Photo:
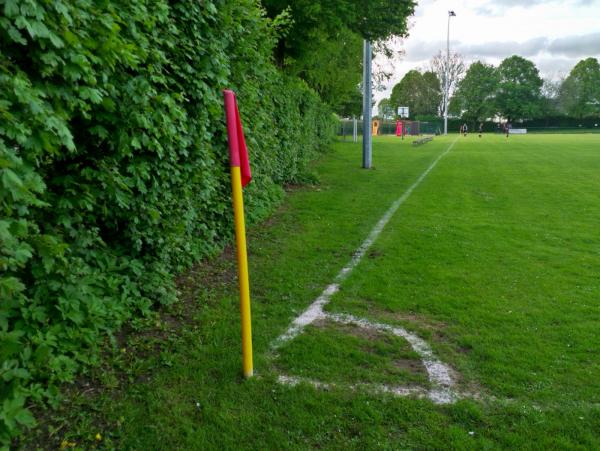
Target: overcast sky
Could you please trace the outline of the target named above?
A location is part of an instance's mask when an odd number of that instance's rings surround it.
[[[450,31],[450,41],[451,51],[460,52],[468,63],[479,60],[498,65],[503,58],[517,53],[535,62],[543,77],[556,79],[569,73],[570,69],[581,59],[591,56],[600,58],[600,0],[420,0],[414,16],[409,19],[411,25],[408,38],[396,41],[392,44],[395,49],[402,50],[403,54],[391,60],[385,60],[381,57],[376,58],[375,65],[394,73],[392,78],[373,93],[376,101],[389,96],[392,87],[411,69],[425,68],[433,55],[446,48],[447,19],[449,10],[453,10],[457,16],[451,18]]]

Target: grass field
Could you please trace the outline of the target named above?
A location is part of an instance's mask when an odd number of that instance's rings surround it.
[[[147,334],[130,341],[96,377],[103,387],[86,394],[80,388],[45,427],[52,440],[86,448],[95,446],[125,449],[299,449],[316,447],[330,449],[599,449],[600,437],[600,135],[556,135],[460,137],[456,135],[413,148],[409,142],[387,137],[374,139],[373,170],[360,170],[360,144],[340,143],[314,167],[322,182],[318,186],[294,188],[271,220],[251,230],[249,240],[252,291],[255,364],[258,376],[246,382],[241,379],[239,325],[234,264],[231,251],[194,269],[181,284],[188,299],[179,312],[157,320],[156,329],[166,329],[169,336]],[[402,338],[322,321],[313,324],[274,354],[271,344],[335,277],[388,208],[456,140],[454,147],[444,156],[404,202],[324,309],[406,328],[425,340],[439,359],[453,369],[461,399],[442,406],[427,400],[362,390],[360,383],[400,384],[425,387],[429,383],[418,356]],[[326,389],[303,384],[291,387],[277,382],[282,372],[329,384]]]

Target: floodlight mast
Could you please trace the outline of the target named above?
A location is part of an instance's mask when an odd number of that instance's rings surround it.
[[[449,42],[450,30],[450,18],[456,16],[455,11],[448,11],[447,41],[447,52],[445,76],[445,82],[444,109],[444,135],[447,135],[448,116],[449,78],[450,52]]]

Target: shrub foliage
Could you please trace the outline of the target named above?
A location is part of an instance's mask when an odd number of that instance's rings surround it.
[[[250,221],[264,215],[281,196],[281,185],[301,178],[307,162],[332,135],[330,111],[301,80],[281,74],[271,60],[281,19],[267,19],[255,0],[0,0],[0,377],[0,443],[7,443],[19,430],[36,422],[27,407],[33,402],[56,403],[58,384],[72,381],[77,372],[97,359],[98,344],[130,318],[146,313],[154,304],[175,301],[173,274],[220,247],[231,236],[230,189],[221,90],[227,86],[237,91],[253,166],[254,181],[245,195]]]

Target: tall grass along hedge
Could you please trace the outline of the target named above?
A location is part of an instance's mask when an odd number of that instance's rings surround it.
[[[265,18],[257,2],[250,0],[0,0],[0,377],[0,443],[6,443],[20,430],[36,423],[27,406],[33,402],[53,404],[58,399],[57,387],[97,360],[98,344],[130,318],[147,313],[153,304],[174,301],[173,274],[222,245],[230,235],[231,219],[221,90],[227,86],[237,91],[252,161],[254,180],[245,193],[250,220],[265,214],[282,193],[279,185],[301,179],[306,163],[332,137],[330,111],[302,81],[282,75],[271,62],[278,24]]]

